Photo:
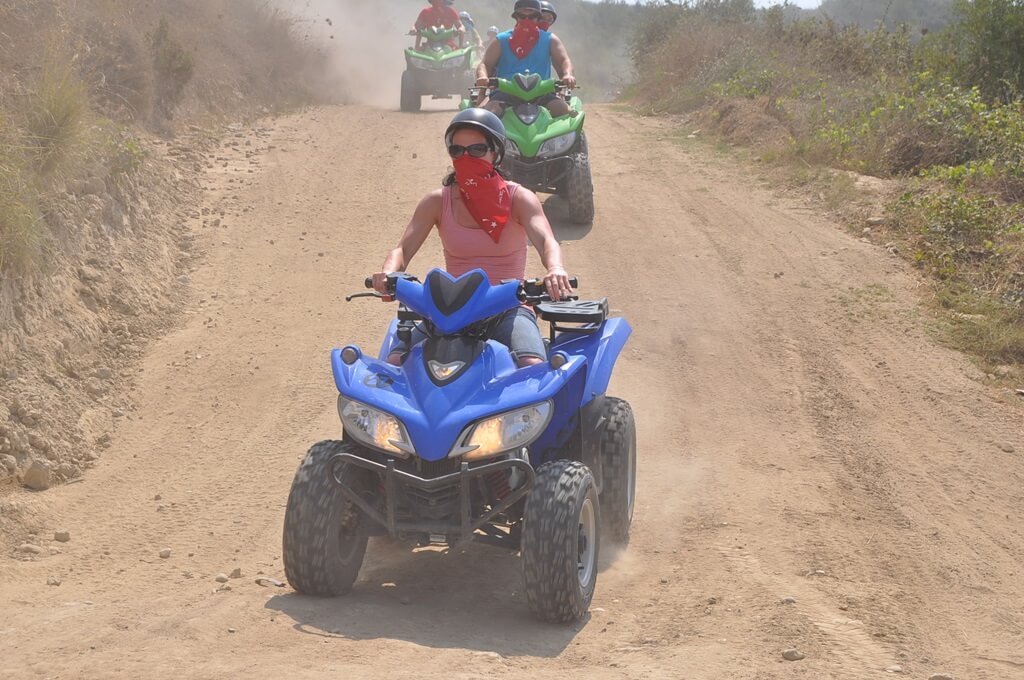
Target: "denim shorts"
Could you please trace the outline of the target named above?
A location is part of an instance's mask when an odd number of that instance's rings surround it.
[[[516,359],[531,358],[546,359],[547,350],[541,334],[536,314],[532,310],[525,307],[518,307],[501,314],[488,336],[488,339],[494,340],[508,347]],[[418,344],[427,338],[418,325],[412,335],[412,345]],[[409,348],[397,342],[391,351],[405,353]]]

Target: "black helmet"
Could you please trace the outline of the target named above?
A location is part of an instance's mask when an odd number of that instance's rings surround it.
[[[447,145],[451,145],[454,134],[460,128],[476,128],[484,133],[497,154],[495,165],[499,165],[504,156],[506,148],[506,130],[501,120],[493,113],[482,108],[469,108],[460,112],[452,119],[445,133],[445,141]]]
[[[513,17],[522,10],[534,10],[539,13],[542,11],[542,5],[540,0],[516,0],[513,11]]]
[[[541,6],[541,11],[544,13],[550,13],[553,17],[551,24],[554,24],[557,19],[557,14],[554,4],[547,0],[541,0],[540,4]]]

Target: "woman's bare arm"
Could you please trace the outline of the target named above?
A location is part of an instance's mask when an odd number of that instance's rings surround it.
[[[428,194],[420,201],[397,246],[388,252],[381,271],[373,275],[374,287],[380,293],[386,293],[386,280],[387,274],[395,272],[404,272],[440,218],[442,203],[442,190],[438,189]]]
[[[566,270],[560,245],[554,235],[550,224],[536,195],[527,189],[522,188],[516,192],[513,208],[513,217],[524,227],[531,242],[537,250],[546,269],[545,283],[549,294],[556,301],[571,294],[572,290]]]

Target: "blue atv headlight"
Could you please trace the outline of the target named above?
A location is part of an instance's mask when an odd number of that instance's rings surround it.
[[[405,428],[397,418],[385,412],[362,403],[339,396],[338,410],[345,431],[356,440],[365,445],[385,452],[392,453],[404,458],[415,452]]]
[[[576,132],[571,132],[548,140],[543,143],[539,149],[538,156],[543,158],[555,156],[562,154],[569,150],[576,143]]]
[[[489,458],[511,450],[526,447],[542,434],[550,421],[552,413],[552,404],[548,401],[492,417],[481,421],[473,426],[460,438],[459,443],[448,456],[452,458],[460,457],[467,462]]]

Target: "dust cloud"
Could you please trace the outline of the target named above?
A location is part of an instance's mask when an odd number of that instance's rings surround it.
[[[401,74],[405,67],[404,49],[412,44],[412,38],[407,35],[416,17],[418,6],[377,0],[277,0],[277,7],[297,18],[297,32],[324,49],[329,59],[330,77],[327,82],[339,83],[342,91],[321,93],[327,101],[362,104],[385,109],[398,108]]]

